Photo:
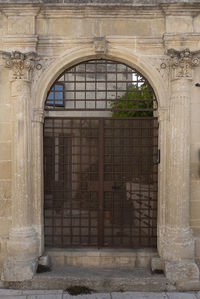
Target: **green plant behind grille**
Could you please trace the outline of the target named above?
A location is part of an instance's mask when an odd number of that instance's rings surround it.
[[[153,91],[147,83],[143,83],[140,87],[133,85],[126,93],[116,100],[111,102],[110,104],[112,109],[112,117],[153,117],[154,99],[154,95]]]

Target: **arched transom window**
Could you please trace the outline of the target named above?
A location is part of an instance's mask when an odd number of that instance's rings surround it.
[[[157,101],[153,90],[146,79],[139,73],[137,71],[122,63],[109,60],[96,59],[84,62],[65,70],[54,83],[49,90],[45,104],[45,110],[66,110],[70,111],[74,110],[79,111],[111,111],[112,115],[117,117],[124,116],[153,116],[153,111],[157,110]]]

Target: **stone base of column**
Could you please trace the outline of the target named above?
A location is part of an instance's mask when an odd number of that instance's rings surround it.
[[[190,228],[186,227],[173,227],[169,226],[171,227],[166,227],[164,237],[163,235],[162,254],[163,268],[165,275],[169,282],[175,285],[177,290],[183,290],[183,291],[199,289],[200,285],[199,280],[199,269],[197,265],[194,260],[194,239]]]
[[[193,261],[187,261],[181,260],[183,261],[165,261],[164,266],[164,270],[166,278],[171,282],[169,283],[175,284],[177,289],[177,290],[181,290],[185,291],[190,290],[198,290],[200,286],[199,277],[199,269],[195,262]]]
[[[194,239],[190,229],[188,228],[167,228],[166,226],[165,234],[163,238],[163,243],[162,258],[166,261],[175,261],[190,260],[188,261],[194,260]]]
[[[7,261],[4,263],[4,267],[2,276],[2,280],[10,282],[19,281],[31,280],[36,272],[37,264],[37,259],[30,261]]]
[[[1,279],[5,281],[23,281],[32,279],[36,272],[38,257],[38,241],[36,233],[33,228],[22,228],[18,229],[13,229],[10,234],[10,238],[7,243],[8,255],[8,259],[3,266],[3,270]]]

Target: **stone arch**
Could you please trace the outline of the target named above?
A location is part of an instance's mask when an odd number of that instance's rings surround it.
[[[34,109],[43,109],[47,93],[51,85],[64,70],[72,66],[87,60],[94,59],[103,58],[118,61],[126,64],[140,72],[148,81],[154,90],[158,103],[158,107],[162,108],[166,107],[167,101],[167,89],[163,79],[162,78],[159,73],[152,65],[149,61],[148,58],[139,56],[134,53],[129,49],[125,49],[121,47],[109,48],[107,54],[100,55],[98,54],[94,54],[93,48],[85,47],[74,48],[65,52],[62,56],[55,60],[43,74],[42,78],[37,86],[34,86],[35,92],[34,105]]]
[[[52,84],[63,71],[72,66],[87,60],[102,58],[113,60],[123,63],[135,69],[143,75],[148,81],[154,90],[158,103],[158,117],[162,124],[159,133],[159,146],[165,155],[166,139],[166,122],[168,113],[167,88],[164,81],[158,71],[151,64],[147,57],[135,55],[132,50],[119,46],[111,46],[106,54],[95,54],[93,47],[83,47],[75,47],[67,51],[60,57],[54,60],[54,62],[43,72],[43,76],[40,81],[33,85],[33,93],[35,96],[33,100],[33,117],[32,144],[33,151],[32,156],[33,165],[32,172],[33,199],[35,214],[35,225],[38,233],[39,241],[39,256],[43,253],[44,249],[43,228],[43,154],[42,156],[43,135],[42,131],[43,125],[43,117],[44,105],[48,91]],[[165,219],[165,210],[163,210],[163,204],[165,201],[165,176],[164,172],[159,170],[159,175],[158,208],[158,246],[157,246],[159,254],[162,255],[162,235]],[[162,171],[165,164],[165,159],[162,163],[163,167],[160,168]]]

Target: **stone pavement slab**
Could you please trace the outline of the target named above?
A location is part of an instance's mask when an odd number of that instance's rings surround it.
[[[22,295],[22,290],[7,289],[0,289],[0,296],[5,295],[3,296],[19,295],[17,296]]]
[[[197,294],[196,295],[198,299],[200,299],[200,291],[195,293]]]
[[[175,292],[177,293],[167,293],[169,299],[197,299],[198,297],[193,293],[185,293],[177,292],[179,293]]]
[[[86,295],[82,295],[74,296],[64,293],[66,294],[63,294],[63,299],[111,299],[111,295],[108,293],[98,293]]]
[[[85,295],[72,296],[62,290],[22,290],[4,289],[0,289],[0,299],[200,299],[200,292],[143,292],[123,292],[101,293],[97,293]]]
[[[41,295],[39,294],[44,295],[61,295],[63,294],[63,290],[21,290],[21,294],[24,295]]]
[[[62,294],[58,295],[59,294],[50,294],[42,295],[44,294],[40,294],[36,295],[29,295],[25,298],[30,299],[61,299],[63,298]]]
[[[111,299],[144,299],[168,299],[167,295],[166,293],[162,293],[146,292],[127,292],[121,293],[117,292],[115,293],[111,293]]]
[[[19,295],[15,294],[17,295],[12,294],[14,295],[0,295],[0,299],[26,299],[27,297],[28,296],[23,296]]]

